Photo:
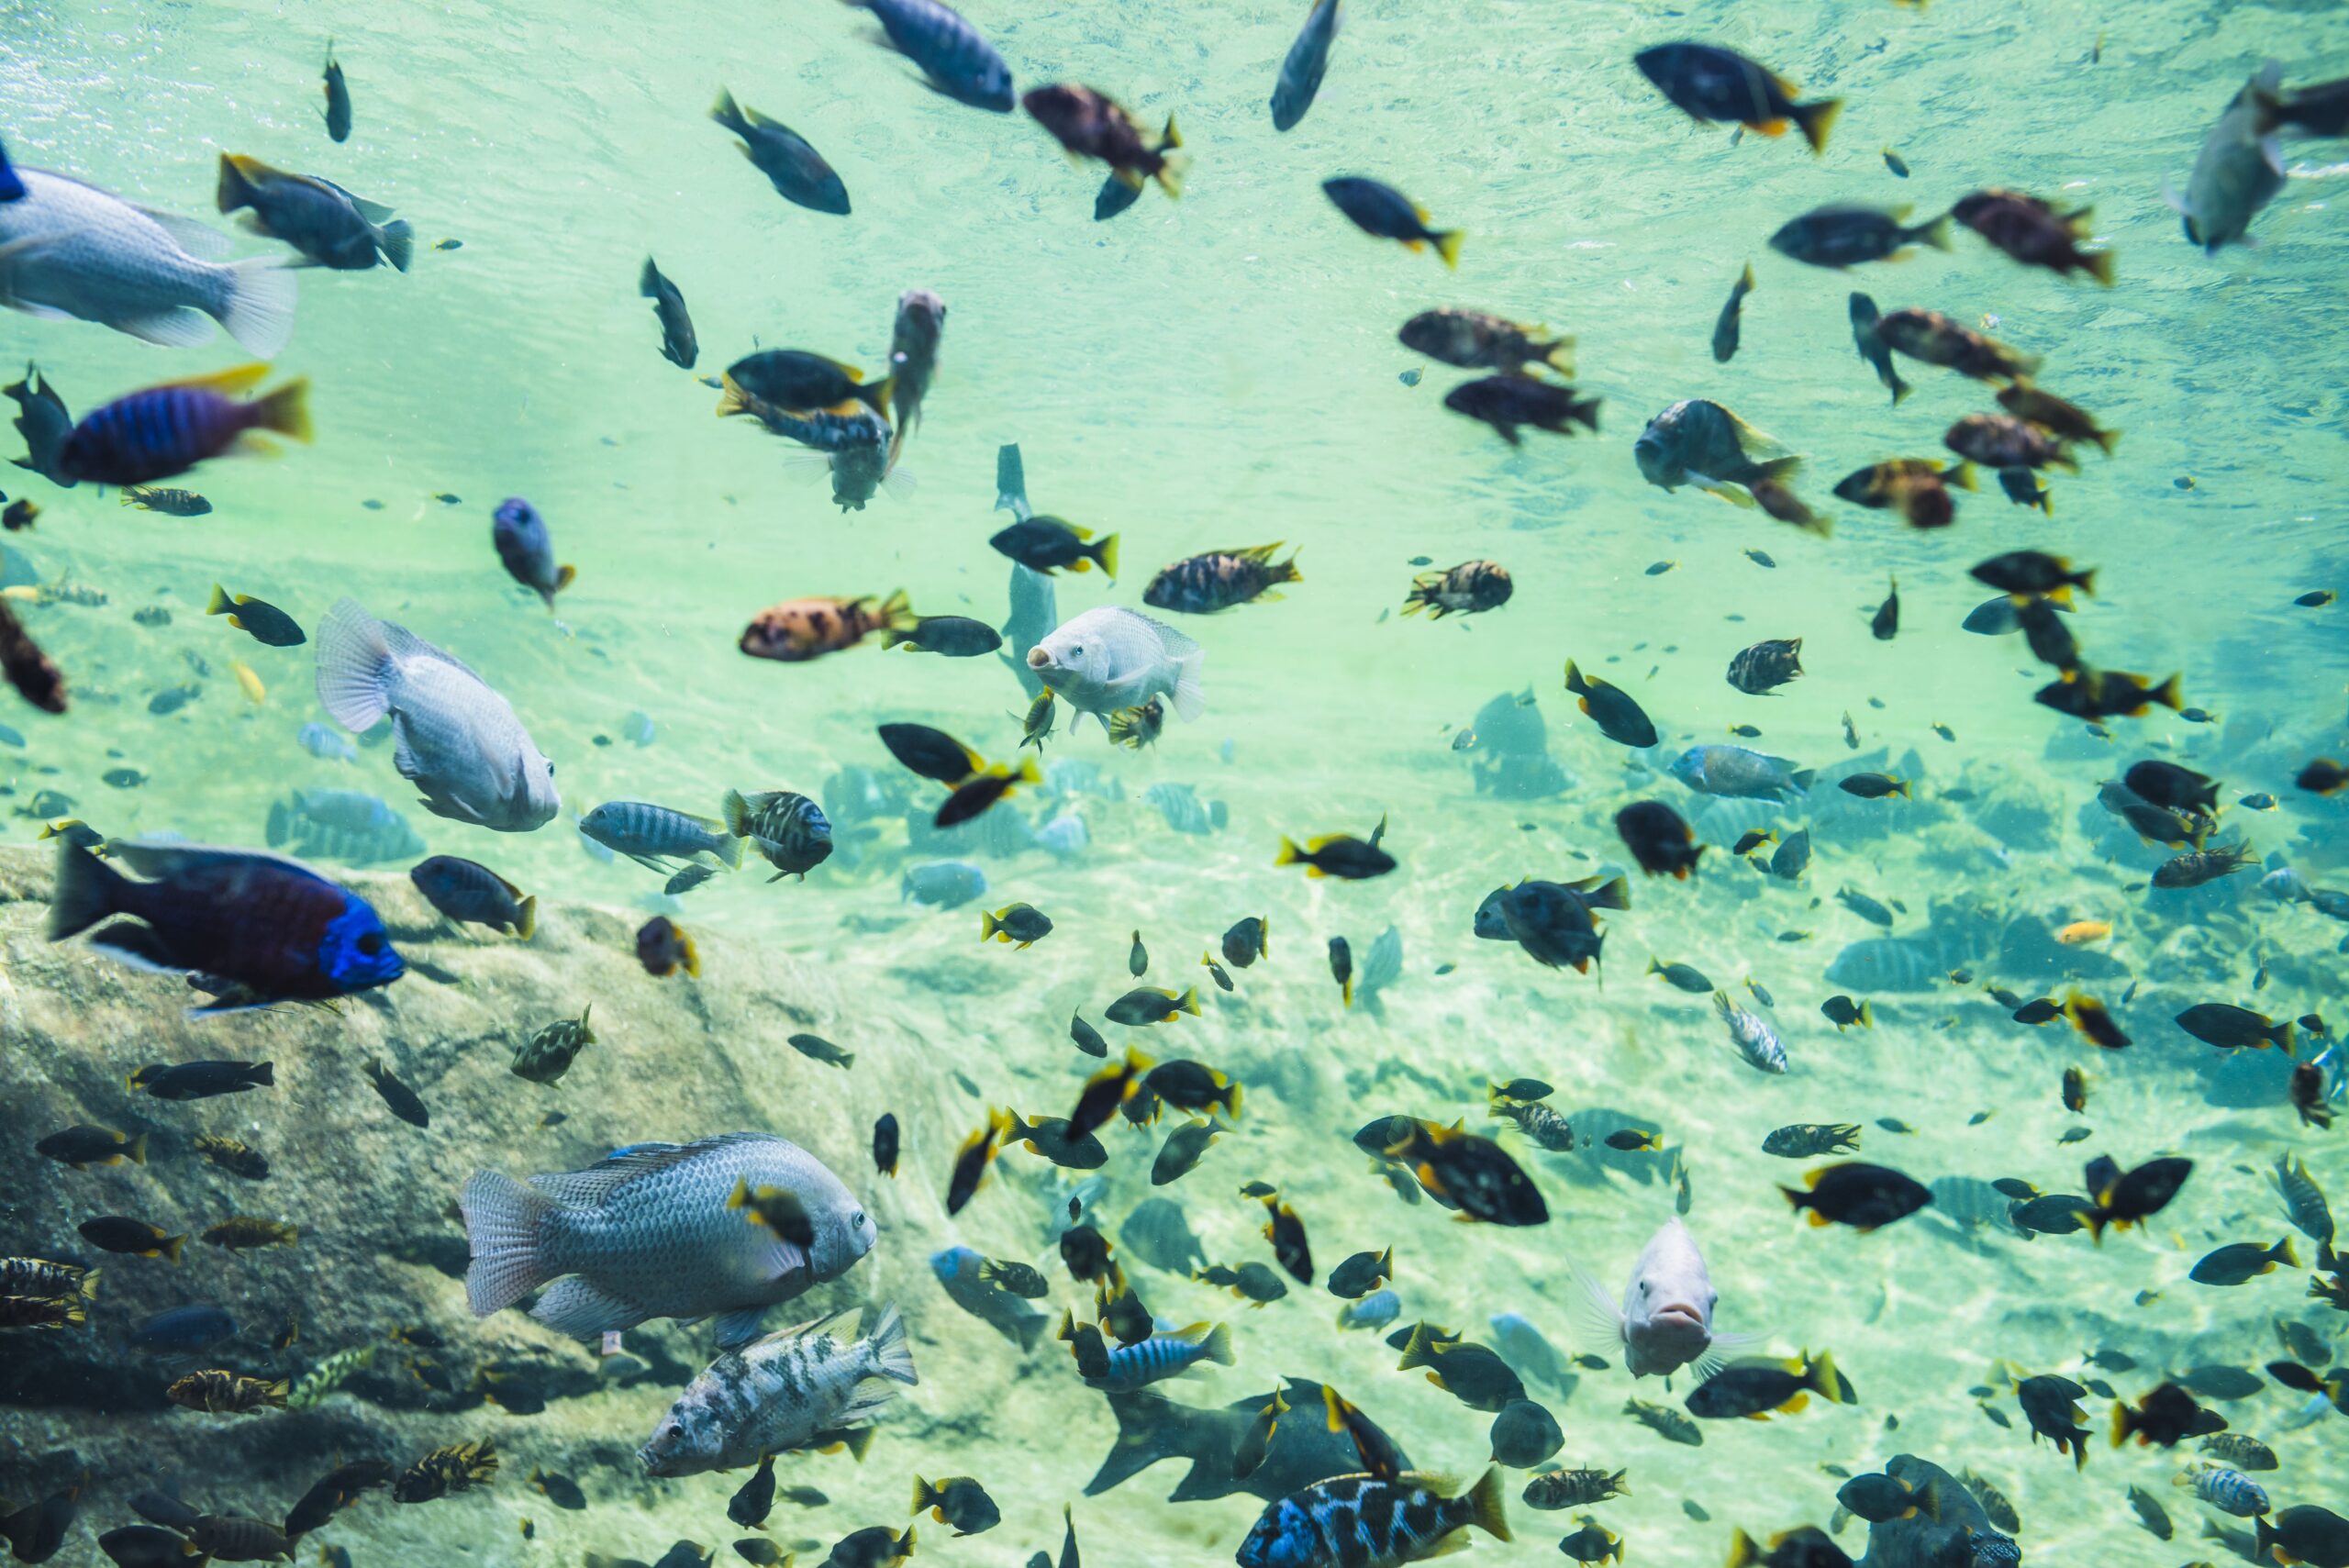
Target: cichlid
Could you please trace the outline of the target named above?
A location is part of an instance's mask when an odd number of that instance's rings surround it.
[[[1110,714],[1141,706],[1153,696],[1169,695],[1176,715],[1186,721],[1198,718],[1206,707],[1201,673],[1206,653],[1194,639],[1154,618],[1123,607],[1098,607],[1080,614],[1042,638],[1027,654],[1027,664],[1056,695],[1078,712],[1095,715],[1108,732]]]
[[[846,216],[851,212],[850,199],[841,177],[807,140],[784,124],[739,106],[730,92],[722,88],[708,116],[740,139],[738,148],[748,161],[766,176],[777,193],[796,206],[829,215]]]
[[[246,211],[245,226],[256,234],[289,244],[308,261],[331,270],[365,271],[387,262],[399,272],[408,270],[414,245],[411,225],[395,217],[390,207],[361,198],[323,178],[279,170],[250,157],[223,153],[220,160],[216,205],[224,215]]]
[[[1635,1377],[1669,1374],[1693,1363],[1703,1377],[1720,1362],[1711,1316],[1718,1300],[1701,1251],[1680,1218],[1667,1218],[1646,1243],[1634,1263],[1619,1305],[1594,1276],[1578,1273],[1591,1318],[1624,1348],[1626,1369]]]
[[[1011,71],[999,54],[969,21],[939,0],[851,0],[874,13],[892,46],[920,68],[933,91],[970,107],[1009,114],[1016,105]]]
[[[870,1336],[849,1340],[838,1314],[775,1332],[718,1356],[679,1396],[637,1455],[648,1473],[664,1479],[738,1467],[867,1425],[896,1396],[896,1385],[918,1384],[902,1318],[894,1304],[882,1307]]]
[[[554,608],[555,595],[576,579],[573,566],[556,563],[551,536],[545,518],[529,501],[514,495],[504,500],[494,512],[492,541],[503,565],[516,582],[538,594],[549,610]]]
[[[468,666],[401,626],[373,618],[352,598],[339,599],[317,627],[317,684],[319,699],[338,723],[362,734],[389,716],[394,727],[395,769],[417,786],[428,809],[445,817],[503,831],[527,831],[543,825],[561,810],[551,763],[535,746],[509,703]]]
[[[838,1177],[797,1145],[769,1134],[740,1131],[685,1144],[648,1143],[624,1150],[584,1171],[532,1176],[527,1184],[499,1172],[476,1171],[459,1197],[473,1253],[466,1282],[469,1304],[475,1316],[486,1317],[544,1287],[532,1315],[556,1331],[580,1338],[630,1328],[655,1317],[716,1318],[718,1343],[737,1347],[753,1338],[763,1311],[847,1272],[875,1242],[873,1221]],[[794,1193],[809,1217],[814,1241],[803,1249],[726,1209],[725,1198],[743,1183]]]
[[[578,819],[581,833],[652,870],[667,871],[669,861],[688,861],[705,853],[729,869],[740,866],[744,839],[732,833],[724,820],[699,817],[647,802],[614,800],[597,805]]]
[[[481,924],[528,940],[534,934],[537,900],[479,862],[453,856],[432,856],[410,868],[409,879],[438,912],[451,921]]]
[[[1302,121],[1314,101],[1326,73],[1330,49],[1341,26],[1341,0],[1314,0],[1307,17],[1283,61],[1270,103],[1275,130],[1287,132]]]
[[[691,370],[698,359],[698,341],[686,303],[674,283],[661,272],[651,256],[648,255],[640,274],[640,295],[651,300],[662,331],[662,356],[680,368]]]

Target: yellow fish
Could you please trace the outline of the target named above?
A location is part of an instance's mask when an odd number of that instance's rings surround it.
[[[240,660],[231,659],[231,668],[240,688],[248,699],[255,705],[261,705],[266,702],[266,687],[254,670]]]

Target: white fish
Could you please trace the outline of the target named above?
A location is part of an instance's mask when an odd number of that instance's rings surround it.
[[[91,320],[158,345],[182,347],[201,345],[213,338],[212,317],[250,354],[273,359],[291,336],[296,292],[295,275],[276,255],[224,263],[228,239],[201,223],[140,206],[72,178],[38,170],[17,170],[28,195],[0,206],[0,303],[39,318]]]
[[[864,1210],[837,1176],[800,1147],[770,1134],[740,1132],[685,1144],[651,1143],[631,1146],[584,1171],[534,1175],[526,1184],[493,1170],[476,1172],[459,1195],[473,1254],[466,1282],[469,1307],[484,1318],[547,1285],[531,1315],[557,1332],[585,1338],[664,1317],[691,1320],[716,1315],[720,1346],[740,1345],[754,1337],[763,1311],[847,1272],[874,1246],[877,1232]],[[726,1206],[740,1182],[796,1194],[811,1220],[812,1241],[803,1249]]]
[[[1734,1006],[1724,992],[1716,991],[1712,996],[1717,1009],[1729,1030],[1731,1040],[1747,1064],[1768,1073],[1786,1073],[1790,1068],[1786,1050],[1768,1024],[1758,1016]]]
[[[353,598],[336,602],[316,628],[317,695],[332,717],[354,732],[364,732],[388,715],[393,718],[396,771],[417,785],[428,809],[446,817],[504,831],[529,831],[551,819],[561,808],[551,763],[536,747],[507,701],[462,662],[401,627],[372,617]]]
[[[1634,1263],[1619,1307],[1600,1281],[1578,1268],[1576,1273],[1586,1296],[1584,1317],[1590,1329],[1622,1345],[1626,1367],[1634,1376],[1666,1375],[1693,1363],[1700,1379],[1719,1370],[1722,1350],[1751,1342],[1756,1336],[1714,1334],[1711,1317],[1719,1299],[1703,1257],[1692,1235],[1676,1216],[1666,1219],[1646,1244]]]
[[[725,1352],[696,1376],[663,1417],[638,1455],[649,1474],[674,1477],[756,1463],[764,1456],[792,1451],[865,1424],[896,1396],[896,1385],[918,1383],[899,1310],[894,1304],[883,1307],[871,1336],[855,1340],[853,1323],[836,1329],[837,1318],[828,1318],[768,1335],[737,1351]]]
[[[2281,63],[2271,60],[2232,99],[2205,139],[2182,199],[2164,183],[2164,198],[2183,216],[2188,239],[2212,253],[2230,242],[2252,243],[2246,233],[2253,219],[2282,189],[2286,181],[2280,143],[2274,132],[2273,112],[2279,106]]]
[[[1169,695],[1178,717],[1187,721],[1198,717],[1206,706],[1201,674],[1205,653],[1198,644],[1183,633],[1150,617],[1121,607],[1099,607],[1082,613],[1056,628],[1030,650],[1026,662],[1048,687],[1077,711],[1096,715],[1107,731],[1110,714],[1143,704],[1155,695]]]

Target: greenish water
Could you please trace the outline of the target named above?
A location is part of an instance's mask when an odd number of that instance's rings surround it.
[[[1185,195],[1089,217],[1098,168],[1074,168],[1030,117],[965,110],[924,90],[864,17],[817,0],[709,8],[0,4],[0,126],[18,163],[71,172],[133,200],[206,214],[222,151],[325,176],[398,209],[420,244],[413,271],[306,273],[282,372],[311,380],[316,445],[175,480],[214,502],[175,520],[0,472],[43,507],[37,530],[9,537],[41,577],[103,590],[103,606],[19,606],[77,698],[69,718],[3,715],[28,744],[5,755],[20,804],[44,787],[107,833],[258,846],[270,806],[296,787],[379,795],[438,852],[480,859],[549,903],[632,910],[662,880],[583,854],[568,817],[608,798],[714,813],[726,788],[803,791],[859,767],[898,784],[872,729],[929,722],[1008,756],[1026,696],[994,659],[881,652],[877,643],[802,666],[741,658],[742,626],[766,605],[905,588],[915,606],[1000,623],[1007,562],[990,548],[997,448],[1017,442],[1038,509],[1118,533],[1125,572],[1056,579],[1062,616],[1138,605],[1149,573],[1200,550],[1286,540],[1304,581],[1185,629],[1206,647],[1207,714],[1141,754],[1062,728],[1046,764],[1077,758],[1123,787],[1103,801],[1063,776],[997,810],[1077,817],[1086,845],[1067,857],[908,845],[903,811],[835,817],[843,848],[805,884],[725,877],[686,896],[677,919],[741,966],[774,953],[820,972],[927,1045],[885,1056],[811,1147],[862,1193],[875,1184],[858,1128],[898,1106],[909,1132],[898,1189],[875,1200],[882,1273],[915,1328],[924,1378],[863,1462],[786,1459],[832,1496],[776,1535],[823,1542],[877,1521],[902,1525],[910,1474],[975,1476],[1006,1522],[971,1540],[924,1522],[918,1555],[987,1564],[1057,1550],[1061,1504],[1078,1496],[1115,1429],[1050,1337],[1024,1359],[935,1286],[925,1260],[952,1244],[1041,1264],[1052,1284],[1041,1307],[1088,1293],[1041,1245],[1042,1162],[1020,1151],[950,1220],[938,1201],[955,1144],[994,1103],[1059,1114],[1093,1065],[1065,1040],[1130,984],[1128,933],[1146,940],[1149,979],[1205,987],[1206,1015],[1111,1044],[1191,1055],[1248,1086],[1245,1116],[1196,1172],[1170,1188],[1216,1262],[1270,1261],[1239,1184],[1278,1184],[1312,1236],[1318,1263],[1395,1246],[1403,1323],[1483,1336],[1501,1311],[1611,1362],[1551,1406],[1567,1433],[1559,1461],[1629,1469],[1631,1495],[1597,1508],[1638,1562],[1707,1562],[1756,1534],[1827,1522],[1839,1463],[1855,1474],[1898,1452],[1988,1476],[2014,1502],[2030,1562],[2223,1560],[2171,1481],[2190,1447],[2097,1455],[2085,1472],[2032,1441],[1996,1365],[2083,1374],[2133,1400],[2161,1376],[2283,1354],[2276,1318],[2339,1346],[2343,1322],[2290,1268],[2232,1290],[2188,1282],[2193,1262],[2288,1231],[2266,1175],[2277,1156],[2349,1193],[2340,1134],[2300,1126],[2276,1052],[2224,1061],[2170,1020],[2206,1000],[2289,1017],[2341,1013],[2343,927],[2254,885],[2263,867],[2187,896],[2141,885],[2168,852],[2143,846],[2096,806],[2097,786],[2142,757],[2272,794],[2213,840],[2349,886],[2343,801],[2294,790],[2310,758],[2344,754],[2340,607],[2291,601],[2348,586],[2342,143],[2285,145],[2294,178],[2253,228],[2262,244],[2206,257],[2180,237],[2163,181],[2181,185],[2227,99],[2271,54],[2294,85],[2339,74],[2349,15],[2336,6],[1349,4],[1318,102],[1279,136],[1264,106],[1297,20],[1289,7],[1206,1],[1044,8],[974,5],[1021,85],[1089,81],[1150,125],[1173,112],[1195,157]],[[1431,1206],[1404,1207],[1348,1140],[1370,1118],[1481,1120],[1486,1078],[1534,1074],[1563,1112],[1606,1107],[1664,1128],[1686,1171],[1721,1322],[1779,1353],[1826,1347],[1859,1389],[1858,1407],[1709,1424],[1701,1449],[1674,1447],[1619,1412],[1627,1396],[1679,1406],[1575,1330],[1574,1263],[1617,1284],[1673,1207],[1670,1182],[1546,1154],[1510,1134],[1551,1221],[1539,1229],[1452,1224]],[[309,624],[348,593],[473,665],[556,762],[565,817],[529,835],[489,835],[414,805],[385,748],[328,762],[294,740],[315,718],[311,649],[274,650],[202,614],[209,584],[259,595]],[[2116,455],[2056,476],[2051,517],[2009,504],[1987,476],[1937,533],[1829,497],[1866,463],[1940,452],[1940,432],[1987,396],[1954,373],[1903,361],[1917,394],[1897,408],[1851,348],[1845,295],[1931,307],[2046,358],[2043,382],[2124,433]],[[679,284],[711,375],[755,344],[884,360],[898,294],[928,286],[948,302],[943,351],[904,465],[919,482],[848,516],[718,395],[662,358],[636,279],[645,253]],[[541,1419],[597,1503],[559,1513],[515,1469],[492,1492],[396,1517],[374,1498],[328,1536],[361,1562],[652,1558],[688,1537],[728,1555],[729,1476],[648,1485],[631,1458],[674,1387],[642,1387]],[[1864,1126],[1863,1154],[1923,1179],[2013,1177],[2074,1191],[2081,1160],[2182,1152],[2199,1162],[2151,1234],[2021,1238],[1947,1205],[1867,1237],[1799,1226],[1776,1193],[1819,1162],[1760,1151],[1794,1121]],[[1134,1270],[1158,1316],[1230,1320],[1237,1366],[1162,1386],[1220,1407],[1280,1375],[1326,1379],[1429,1467],[1471,1480],[1490,1420],[1338,1333],[1319,1280],[1261,1312],[1163,1270]],[[1961,230],[1951,254],[1822,272],[1765,242],[1826,201],[1913,204],[1920,219],[1981,185],[2095,207],[2094,238],[2118,254],[2111,289],[2017,266]],[[2183,677],[2186,700],[2219,717],[2113,718],[2109,741],[2033,703],[2044,678],[2020,641],[1959,630],[1987,591],[1965,570],[2027,546],[2099,568],[2072,623],[2098,664]],[[1396,341],[1422,309],[1463,306],[1575,338],[1601,432],[1510,449],[1441,401],[1454,373]],[[1661,798],[1694,819],[1711,850],[1688,883],[1632,878],[1632,909],[1606,916],[1605,981],[1470,933],[1492,888],[1527,876],[1565,880],[1627,863],[1611,822],[1620,806]],[[1691,490],[1647,484],[1630,446],[1642,424],[1682,398],[1715,398],[1808,459],[1798,488],[1836,527],[1820,540]],[[1629,61],[1680,37],[1745,51],[1846,106],[1827,152],[1691,124]],[[1077,1504],[1086,1560],[1230,1562],[1258,1502],[1162,1500],[1172,1466]],[[1761,729],[1753,745],[1823,771],[1868,762],[1910,779],[1916,799],[1858,801],[1827,787],[1779,814],[1708,806],[1661,770],[1686,747]],[[237,362],[227,342],[161,351],[103,328],[9,315],[0,363],[32,358],[81,413],[140,384]],[[2222,1406],[2276,1450],[2275,1504],[2349,1505],[2338,1416],[2277,1386]],[[840,171],[856,207],[834,219],[784,204],[704,112],[719,86],[806,134]],[[1525,799],[1480,788],[1453,738],[1491,698],[1531,688],[1558,772]],[[1340,172],[1388,180],[1468,237],[1457,272],[1355,232],[1319,194]],[[1651,955],[1764,986],[1795,1068],[1765,1078],[1738,1062],[1703,997],[1638,973]],[[550,617],[489,548],[491,509],[529,496],[580,573]],[[1505,609],[1432,624],[1397,615],[1419,558],[1501,562],[1516,593]],[[2135,1044],[2117,1054],[2012,1023],[1982,984],[2058,997],[2076,980],[2114,1007]],[[1899,904],[1914,987],[1823,977],[1845,945],[1884,935],[1834,899],[1846,885]],[[1394,874],[1310,883],[1272,861],[1281,835],[1364,834],[1385,815]],[[1568,657],[1625,686],[1664,742],[1635,754],[1602,738],[1559,688]],[[1762,638],[1802,637],[1806,675],[1771,698],[1746,696],[1721,672]],[[1172,1124],[1109,1140],[1105,1230],[1152,1193],[1148,1155]],[[1809,825],[1815,857],[1799,884],[1735,862],[1744,827]],[[1273,951],[1219,995],[1196,966],[1235,919],[1269,914]],[[908,866],[965,856],[990,890],[940,913],[900,903]],[[557,1170],[462,1130],[422,1169],[452,1195],[470,1169]],[[1397,932],[1400,971],[1350,1010],[1322,957],[1348,938],[1357,966]],[[976,945],[980,905],[1044,909],[1057,929],[1030,951]],[[0,1232],[6,1252],[54,1256],[78,1215],[18,1207]],[[350,72],[358,128],[340,146],[318,123],[327,41]],[[1513,1509],[1519,1541],[1478,1557],[1545,1562],[1574,1515]],[[1741,348],[1726,365],[1708,345],[1740,266],[1755,269]],[[1192,785],[1227,824],[1175,831],[1153,785]],[[1838,991],[1873,996],[1874,1029],[1839,1033],[1816,1010]],[[2129,1510],[2132,1484],[2158,1496],[2179,1539],[2156,1541]],[[481,1417],[402,1428],[417,1446],[482,1435]],[[723,1048],[750,1063],[785,1053],[781,1026]],[[2093,1076],[2089,1112],[2058,1103],[2067,1065]],[[682,1139],[731,1129],[615,1126],[616,1140]],[[2061,949],[2062,925],[2110,922],[2109,940]],[[1897,574],[1900,634],[1867,631]],[[83,1502],[96,1529],[128,1520],[118,1496]],[[201,696],[167,717],[153,693],[194,680]],[[227,669],[241,658],[268,691],[248,703]]]

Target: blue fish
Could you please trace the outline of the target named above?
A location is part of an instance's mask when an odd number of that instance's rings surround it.
[[[1009,113],[1015,106],[1012,73],[997,51],[965,18],[938,0],[852,0],[874,13],[892,45],[922,70],[935,92],[967,106],[999,113]]]
[[[555,563],[550,531],[544,518],[529,502],[520,497],[507,497],[495,511],[492,541],[504,565],[514,580],[538,593],[551,611],[557,593],[572,584],[576,575],[573,566]]]
[[[357,752],[351,743],[323,724],[313,721],[302,725],[295,736],[298,744],[309,754],[322,760],[353,762],[357,762]]]
[[[23,735],[13,728],[0,723],[0,742],[16,749],[24,749],[27,743]]]
[[[136,1353],[164,1356],[194,1354],[206,1350],[234,1337],[238,1328],[232,1317],[223,1309],[211,1305],[195,1305],[161,1311],[146,1318],[127,1337],[126,1347]]]
[[[921,863],[904,872],[901,881],[901,899],[934,907],[953,908],[985,895],[988,882],[982,869],[967,862],[941,861]]]
[[[28,193],[9,162],[4,147],[0,147],[0,203],[11,202],[24,198]]]
[[[982,1278],[979,1273],[986,1259],[973,1249],[958,1246],[930,1254],[930,1267],[948,1296],[957,1306],[997,1329],[1024,1351],[1032,1349],[1051,1319],[1027,1306],[1021,1298]]]
[[[149,881],[137,881],[62,837],[48,931],[50,941],[62,940],[116,916],[91,941],[135,966],[188,973],[217,988],[215,1001],[195,1011],[208,1013],[292,1000],[328,1001],[396,981],[406,969],[375,910],[364,899],[295,862],[265,853],[198,846],[117,843],[111,857]]]
[[[1384,1328],[1395,1321],[1399,1315],[1401,1305],[1400,1296],[1393,1289],[1382,1289],[1355,1301],[1343,1304],[1337,1316],[1337,1326],[1342,1329],[1374,1330]]]

